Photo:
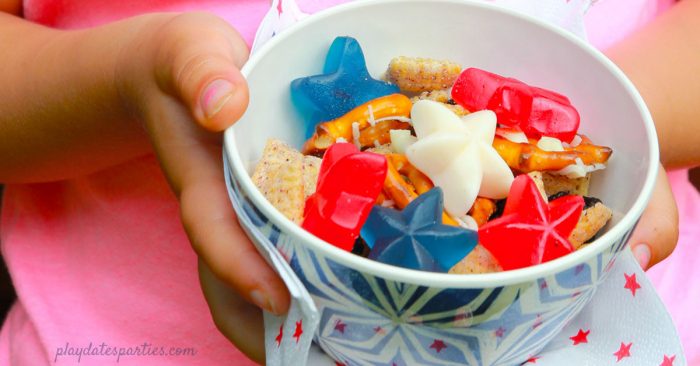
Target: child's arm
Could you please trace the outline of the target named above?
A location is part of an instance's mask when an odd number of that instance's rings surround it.
[[[685,0],[680,2],[646,27],[606,52],[631,79],[640,91],[653,115],[659,137],[662,163],[668,168],[692,167],[700,164],[700,92],[700,1]],[[641,244],[647,244],[649,248],[649,264],[653,265],[670,255],[675,247],[678,236],[678,214],[665,174],[661,174],[654,196],[630,242],[636,252],[642,253],[646,250]]]
[[[653,115],[660,141],[662,164],[670,169],[700,165],[700,85],[700,1],[685,0],[679,3],[641,30],[606,52],[630,78],[643,96]]]
[[[154,151],[180,203],[183,225],[201,262],[203,288],[224,284],[223,290],[207,295],[216,325],[245,352],[259,360],[263,358],[260,311],[240,301],[239,295],[252,303],[276,313],[285,312],[289,303],[289,296],[283,283],[259,255],[238,225],[229,203],[222,174],[221,134],[208,131],[221,131],[240,117],[247,105],[248,88],[238,69],[247,59],[247,48],[239,35],[222,20],[206,14],[158,14],[141,16],[94,29],[67,32],[48,29],[5,14],[0,14],[0,45],[13,45],[0,48],[0,166],[0,182],[32,182],[66,178],[87,173]],[[219,305],[223,300],[236,303],[237,307]]]

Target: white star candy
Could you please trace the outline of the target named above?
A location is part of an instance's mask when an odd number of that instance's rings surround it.
[[[451,216],[460,217],[465,215],[472,206],[477,196],[495,199],[501,199],[507,196],[514,177],[509,167],[492,146],[497,123],[495,112],[485,110],[469,114],[461,118],[440,103],[421,99],[412,106],[411,117],[418,140],[406,148],[406,155],[411,164],[429,177],[435,185],[442,188],[444,195],[444,208]]]

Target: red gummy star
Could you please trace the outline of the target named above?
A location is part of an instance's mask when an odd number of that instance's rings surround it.
[[[342,320],[337,320],[336,324],[335,325],[334,330],[336,330],[343,334],[344,334],[345,330],[345,328],[347,324],[343,323]]]
[[[494,333],[496,337],[501,338],[504,336],[506,330],[502,327],[499,327]]]
[[[523,174],[515,178],[510,189],[503,216],[486,224],[479,229],[479,240],[496,258],[504,270],[516,269],[526,267],[555,259],[572,252],[574,248],[567,239],[576,225],[583,210],[584,202],[582,197],[572,195],[561,197],[546,204],[531,176]]]
[[[429,348],[434,349],[435,349],[437,353],[440,353],[443,349],[447,348],[447,345],[441,340],[435,339],[434,341]]]
[[[625,276],[626,283],[624,287],[625,288],[630,290],[634,298],[635,295],[636,297],[636,291],[642,287],[637,283],[636,277],[636,273],[631,274],[633,275],[628,275],[624,272],[624,278]]]
[[[316,191],[306,200],[302,225],[304,229],[329,243],[347,251],[351,251],[359,234],[383,187],[387,171],[387,159],[382,155],[366,152],[361,152],[351,143],[334,143],[325,153],[319,171]]]
[[[663,362],[659,365],[662,366],[673,366],[673,363],[676,357],[675,355],[669,357],[665,355],[664,356]]]
[[[575,346],[581,343],[588,343],[587,337],[590,333],[590,330],[585,331],[585,332],[581,329],[579,329],[578,333],[574,336],[573,336],[569,338],[573,341],[573,345]]]
[[[620,349],[616,352],[613,355],[617,357],[617,362],[621,361],[624,358],[629,357],[631,356],[630,351],[631,345],[632,347],[632,342],[628,343],[630,344],[621,343]]]
[[[278,347],[280,346],[282,340],[283,334],[283,323],[280,327],[279,332],[275,339],[276,342]]]
[[[297,344],[298,343],[300,338],[303,333],[302,320],[296,322],[296,327],[293,336],[296,340]]]

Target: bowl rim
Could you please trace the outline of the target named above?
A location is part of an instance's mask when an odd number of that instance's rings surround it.
[[[389,280],[431,287],[449,288],[491,288],[523,283],[556,274],[586,262],[615,243],[634,227],[650,199],[659,169],[659,151],[656,132],[651,115],[641,96],[632,83],[616,65],[598,50],[584,40],[561,28],[517,11],[491,4],[466,0],[365,0],[338,5],[318,12],[291,27],[273,38],[252,55],[241,71],[244,76],[248,76],[258,62],[277,45],[306,26],[354,9],[397,3],[442,3],[482,9],[521,19],[555,34],[587,52],[620,82],[640,112],[647,135],[647,142],[649,146],[649,165],[642,189],[629,211],[624,214],[621,220],[597,239],[585,247],[563,257],[544,263],[516,270],[479,274],[453,274],[422,271],[398,267],[374,261],[345,251],[313,235],[281,214],[262,194],[254,185],[237,151],[233,126],[224,132],[224,150],[227,155],[232,172],[240,187],[259,210],[284,233],[301,242],[312,250],[321,252],[324,256],[360,272],[367,273]]]

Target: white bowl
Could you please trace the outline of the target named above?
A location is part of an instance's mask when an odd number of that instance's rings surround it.
[[[398,359],[408,364],[475,364],[512,365],[525,360],[544,346],[589,300],[612,259],[622,250],[650,197],[658,170],[658,146],[653,122],[639,94],[620,70],[599,51],[567,32],[526,16],[486,4],[453,0],[378,0],[349,3],[315,14],[276,37],[254,54],[242,70],[249,82],[251,99],[249,108],[239,122],[225,132],[225,147],[235,193],[234,206],[239,214],[248,216],[255,224],[247,229],[263,234],[291,259],[291,266],[307,286],[323,315],[315,341],[338,362],[361,365]],[[392,57],[402,55],[447,59],[511,77],[567,95],[581,114],[581,131],[596,143],[612,147],[614,152],[607,169],[594,174],[590,194],[599,198],[616,213],[608,229],[595,242],[565,257],[533,267],[491,274],[458,275],[423,272],[390,266],[348,253],[311,235],[281,215],[254,186],[249,176],[269,138],[278,138],[300,148],[304,137],[303,119],[291,103],[289,83],[294,79],[321,73],[327,49],[336,36],[352,36],[361,43],[370,73],[379,78]],[[347,325],[342,333],[335,329],[338,320]]]

